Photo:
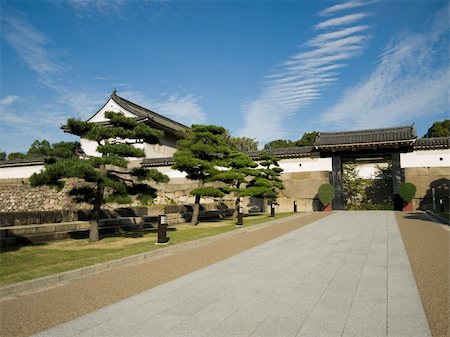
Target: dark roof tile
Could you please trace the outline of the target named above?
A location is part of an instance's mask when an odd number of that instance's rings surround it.
[[[321,132],[315,141],[314,145],[317,149],[338,148],[342,148],[379,145],[400,144],[411,144],[416,138],[416,134],[413,126],[406,126],[404,127],[373,129],[352,131],[327,133],[325,132]]]

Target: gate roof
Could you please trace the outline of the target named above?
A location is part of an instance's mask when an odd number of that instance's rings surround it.
[[[319,150],[325,151],[329,150],[334,151],[345,150],[357,148],[387,148],[403,146],[412,146],[417,137],[413,126],[406,126],[402,127],[359,130],[355,131],[335,132],[320,132],[314,143],[315,148]]]

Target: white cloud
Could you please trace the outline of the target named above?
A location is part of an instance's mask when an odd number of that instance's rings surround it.
[[[17,17],[5,15],[2,19],[4,31],[3,33],[6,39],[12,48],[15,49],[19,56],[27,65],[31,69],[42,75],[54,74],[63,71],[66,67],[65,65],[58,61],[50,51],[48,46],[51,42],[46,35],[41,32],[28,22]]]
[[[96,13],[105,15],[118,13],[126,4],[126,0],[68,0],[69,5],[79,14],[92,13]]]
[[[356,8],[363,6],[364,6],[369,3],[368,2],[356,1],[350,1],[331,6],[320,12],[319,14],[324,16],[327,15],[331,15],[336,13],[337,12],[344,10]]]
[[[355,14],[351,14],[327,20],[320,23],[314,26],[317,29],[323,29],[332,28],[337,26],[341,26],[351,24],[364,18],[368,16],[370,14],[366,13],[357,13]]]
[[[0,106],[2,106],[2,107],[10,105],[19,99],[19,97],[14,95],[9,95],[4,98],[0,99]]]
[[[317,35],[302,46],[303,50],[297,54],[292,56],[273,72],[266,76],[262,92],[258,97],[241,105],[245,120],[245,125],[237,134],[253,138],[263,143],[267,141],[286,136],[282,123],[287,118],[298,112],[301,108],[306,106],[321,97],[324,90],[339,79],[338,70],[346,66],[346,61],[360,54],[365,46],[370,36],[366,33],[370,26],[364,25],[357,25]],[[329,27],[333,28],[338,26],[337,22],[353,22],[367,16],[363,12],[355,16],[336,18],[333,24],[327,23]]]
[[[119,95],[144,107],[180,123],[190,126],[192,124],[201,124],[206,122],[206,116],[200,104],[201,97],[190,94],[181,94],[177,93],[166,95],[164,99],[157,99],[146,96],[138,92],[130,91],[118,93]]]
[[[447,56],[448,52],[448,7],[435,15],[433,19],[423,33],[406,32],[393,37],[383,53],[376,68],[367,80],[354,87],[348,89],[339,102],[320,117],[323,122],[334,126],[338,125],[342,128],[356,128],[379,127],[401,123],[411,123],[413,119],[436,113],[449,112],[449,72]]]

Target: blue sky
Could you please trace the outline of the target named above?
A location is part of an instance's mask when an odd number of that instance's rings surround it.
[[[0,149],[7,152],[26,151],[35,138],[52,142],[77,139],[62,132],[58,127],[70,117],[87,119],[103,105],[114,88],[123,97],[185,124],[202,123],[222,125],[235,135],[256,138],[261,143],[280,138],[298,140],[305,131],[336,131],[408,125],[415,123],[418,135],[422,136],[434,121],[449,118],[449,2],[436,0],[410,1],[187,1],[89,0],[1,1],[1,32]]]

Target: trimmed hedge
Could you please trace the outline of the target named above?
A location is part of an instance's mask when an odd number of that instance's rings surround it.
[[[404,200],[404,202],[408,203],[412,201],[415,195],[416,191],[416,187],[414,184],[410,183],[403,183],[399,185],[399,193],[400,197]]]
[[[327,184],[323,184],[319,187],[318,196],[319,199],[323,206],[326,206],[330,204],[334,197],[335,193],[334,187],[330,184],[329,183]]]

